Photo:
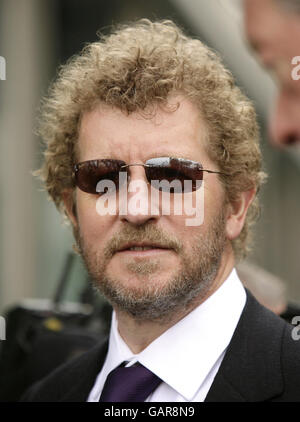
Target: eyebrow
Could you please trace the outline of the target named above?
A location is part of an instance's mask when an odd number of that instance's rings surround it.
[[[247,41],[248,47],[252,50],[256,52],[259,52],[260,48],[259,49],[259,44],[256,40],[248,39]]]
[[[249,47],[249,49],[253,52],[258,55],[262,54],[263,46],[264,48],[264,43],[263,41],[259,41],[255,39],[248,39],[247,43]],[[259,58],[261,62],[262,62],[261,58]]]

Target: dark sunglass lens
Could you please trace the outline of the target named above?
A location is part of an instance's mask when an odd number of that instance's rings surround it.
[[[126,163],[120,160],[102,159],[104,160],[92,160],[80,163],[75,166],[75,177],[76,185],[82,190],[88,193],[97,194],[99,190],[97,187],[98,183],[102,181],[108,180],[114,183],[116,189],[120,188],[119,187],[119,172],[121,171],[121,167]],[[108,190],[104,188],[103,192]]]
[[[168,191],[172,193],[187,193],[195,190],[199,188],[203,179],[203,169],[202,165],[196,162],[178,158],[163,157],[159,158],[151,159],[147,161],[146,174],[149,181],[154,181],[151,186],[162,191]]]

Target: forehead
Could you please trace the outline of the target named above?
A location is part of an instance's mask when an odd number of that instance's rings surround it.
[[[166,155],[193,159],[197,158],[200,162],[205,153],[204,146],[207,136],[207,129],[198,109],[192,102],[181,97],[169,99],[168,109],[157,106],[151,110],[153,114],[149,114],[150,109],[143,113],[135,112],[128,115],[119,110],[100,103],[95,109],[84,114],[81,121],[78,143],[78,158],[82,161],[99,158],[118,158],[128,162],[133,162],[137,160],[144,162],[149,158]]]

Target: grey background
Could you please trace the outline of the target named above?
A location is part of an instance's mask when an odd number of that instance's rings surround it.
[[[97,39],[96,30],[108,31],[111,24],[143,17],[154,19],[170,18],[182,26],[189,34],[197,36],[219,52],[242,88],[255,103],[262,131],[262,145],[265,161],[265,169],[270,174],[268,182],[261,192],[262,214],[256,229],[256,243],[250,260],[278,277],[286,284],[288,300],[300,302],[299,252],[300,238],[300,194],[299,190],[300,174],[300,165],[291,153],[280,153],[270,146],[267,139],[266,120],[276,94],[276,88],[270,77],[263,72],[251,55],[244,40],[241,5],[239,0],[152,0],[151,2],[132,0],[0,0],[0,55],[6,58],[6,81],[0,81],[0,253],[0,313],[24,298],[52,298],[67,255],[73,242],[71,231],[42,190],[39,182],[32,177],[31,171],[39,167],[41,160],[41,142],[34,134],[35,120],[40,99],[46,93],[49,83],[55,76],[58,65],[65,62],[71,55],[81,50],[85,43]],[[70,283],[65,299],[76,301],[87,277],[81,259],[77,258],[70,277]]]

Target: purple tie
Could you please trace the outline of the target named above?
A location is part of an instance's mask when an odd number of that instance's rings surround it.
[[[154,390],[161,382],[161,379],[139,363],[130,367],[118,367],[108,374],[99,402],[143,402]]]

